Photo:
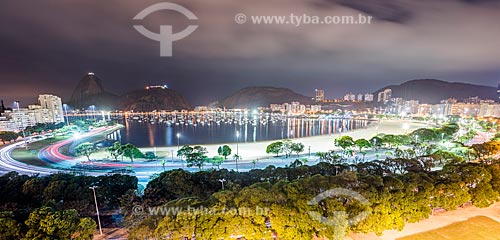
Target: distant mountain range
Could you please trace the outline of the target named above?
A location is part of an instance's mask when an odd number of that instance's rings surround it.
[[[191,106],[183,96],[174,90],[168,89],[157,88],[136,90],[125,94],[121,96],[115,95],[106,91],[105,90],[100,79],[93,73],[88,73],[81,80],[73,92],[70,102],[68,103],[71,107],[79,109],[88,109],[90,105],[95,105],[97,109],[144,111],[163,110],[170,111],[175,110],[192,109]]]
[[[433,79],[419,79],[408,81],[398,85],[389,85],[374,92],[374,99],[376,102],[378,93],[388,88],[392,90],[392,98],[402,98],[408,100],[417,100],[421,103],[425,103],[434,104],[438,103],[442,100],[450,98],[454,98],[461,101],[467,98],[477,96],[482,99],[486,99],[497,100],[496,89],[495,87],[471,84],[464,83],[450,82]]]
[[[187,109],[193,109],[186,98],[179,93],[171,89],[157,88],[145,89],[133,91],[120,96],[115,95],[106,91],[103,87],[101,80],[93,73],[89,73],[84,76],[75,89],[68,104],[75,108],[82,109],[94,105],[99,109],[109,109],[143,111],[164,110],[169,111]],[[488,99],[497,100],[496,88],[494,87],[463,83],[449,82],[433,79],[418,79],[405,82],[401,84],[387,86],[374,92],[374,99],[376,102],[378,93],[389,87],[392,91],[392,98],[402,98],[408,100],[417,100],[422,103],[428,103],[432,104],[439,103],[442,99],[454,98],[461,101],[467,98],[477,96],[483,99]],[[279,104],[296,101],[302,104],[313,104],[312,98],[295,92],[287,88],[271,87],[264,87],[246,87],[211,105],[213,106],[229,108],[249,108],[266,107],[272,104]]]
[[[118,106],[119,109],[129,111],[131,110],[136,111],[144,111],[163,110],[167,111],[180,110],[191,110],[192,108],[186,99],[182,95],[175,91],[171,89],[152,88],[152,89],[137,90],[126,94],[122,96],[120,102]]]
[[[287,88],[269,87],[246,87],[234,93],[228,97],[220,101],[219,104],[221,107],[230,108],[248,108],[267,107],[271,104],[281,104],[287,102],[292,102],[294,101],[299,102],[302,104],[312,104],[312,98],[297,93]]]

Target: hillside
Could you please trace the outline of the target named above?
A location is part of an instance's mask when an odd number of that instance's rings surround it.
[[[227,108],[247,108],[266,107],[270,104],[278,104],[295,101],[299,102],[303,104],[311,104],[312,102],[311,98],[297,93],[291,90],[286,88],[268,87],[248,87],[240,90],[231,95],[220,102],[220,106]]]
[[[145,89],[143,90],[137,90],[123,95],[120,100],[119,109],[127,111],[133,110],[134,111],[150,111],[157,110],[159,111],[164,110],[168,111],[179,110],[188,110],[192,109],[191,105],[188,102],[182,95],[175,91],[171,89],[151,89],[147,90]]]
[[[387,86],[374,92],[374,98],[377,99],[377,94],[381,91],[388,88],[392,89],[392,98],[401,98],[409,100],[418,100],[422,103],[426,103],[435,104],[440,102],[442,99],[455,98],[460,101],[467,98],[478,96],[483,99],[488,99],[497,100],[495,87],[453,82],[448,82],[440,80],[430,79],[418,79],[416,80],[411,80],[398,85],[393,85]]]
[[[103,87],[100,79],[93,73],[88,73],[81,79],[76,87],[73,92],[69,104],[70,106],[78,109],[87,108],[92,105],[95,105],[99,109],[114,109],[116,105],[116,100],[117,96],[105,91]]]

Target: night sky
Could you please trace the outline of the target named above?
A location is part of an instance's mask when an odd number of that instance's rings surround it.
[[[157,1],[117,0],[17,0],[0,2],[0,98],[6,99],[6,106],[15,100],[22,100],[22,106],[35,101],[39,93],[53,93],[68,101],[74,87],[87,72],[96,72],[108,91],[119,94],[151,84],[166,84],[185,95],[193,105],[204,104],[226,96],[234,91],[247,86],[271,86],[288,87],[300,93],[312,96],[315,88],[325,89],[327,98],[339,97],[346,92],[372,92],[383,86],[419,78],[431,78],[496,86],[500,78],[500,1],[446,0],[434,1],[358,0],[195,0],[175,1],[192,11],[200,19],[193,21],[174,11],[159,11],[142,20],[133,20],[134,15]],[[270,25],[236,24],[234,18],[237,13],[252,15],[287,15],[291,13],[315,15],[357,15],[361,13],[373,16],[375,20],[369,25]],[[142,24],[152,31],[159,32],[159,25],[173,25],[176,33],[190,24],[196,24],[200,27],[187,38],[174,43],[173,58],[159,57],[159,43],[142,36],[133,28],[133,24]]]

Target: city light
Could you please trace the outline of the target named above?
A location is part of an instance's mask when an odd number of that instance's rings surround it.
[[[177,140],[177,145],[179,151],[180,148],[180,137],[181,137],[180,133],[178,133],[176,134]]]
[[[1,6],[2,66],[0,81],[0,206],[0,239],[375,239],[496,239],[500,234],[500,101],[499,13],[500,0],[422,1],[355,1],[341,0],[288,1],[286,5],[271,1],[220,1],[215,5],[207,0],[177,1],[55,1],[7,1]]]
[[[79,132],[75,132],[74,134],[73,132],[73,138],[76,139],[81,139],[82,137],[82,136]]]
[[[411,126],[407,123],[405,123],[402,125],[402,129],[405,130],[405,134],[406,134],[408,130],[410,127]]]

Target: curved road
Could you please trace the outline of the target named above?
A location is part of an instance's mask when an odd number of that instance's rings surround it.
[[[0,149],[0,164],[1,168],[7,171],[15,171],[24,174],[32,174],[49,175],[54,173],[61,172],[59,170],[48,168],[39,167],[22,163],[16,160],[11,157],[11,152],[15,149],[24,145],[25,141],[15,143],[7,146]]]
[[[8,145],[0,148],[0,170],[3,174],[11,171],[15,171],[21,174],[31,175],[38,174],[44,176],[63,172],[70,173],[70,170],[64,170],[69,168],[82,161],[70,156],[66,156],[60,152],[60,148],[71,143],[76,140],[87,137],[107,131],[112,130],[110,127],[102,127],[81,135],[82,136],[74,137],[60,141],[44,148],[39,152],[38,157],[42,160],[50,163],[53,167],[42,167],[26,164],[15,160],[12,156],[12,151],[17,148],[23,147],[26,141],[25,140]],[[142,183],[146,182],[152,174],[158,172],[144,171],[135,173],[135,175],[139,180]],[[103,171],[87,171],[86,174],[92,176],[96,176],[108,174],[110,169]],[[128,166],[131,164],[122,164],[121,167]],[[96,165],[93,163],[87,163],[85,164]],[[42,138],[35,141],[39,141],[46,138]],[[148,165],[150,166],[158,167],[154,165]],[[59,167],[60,169],[54,167]]]

